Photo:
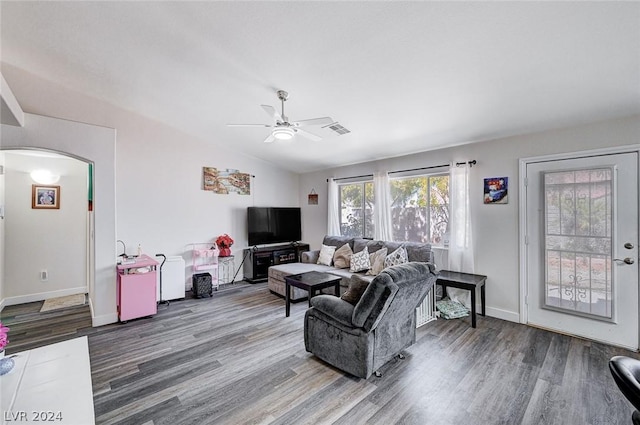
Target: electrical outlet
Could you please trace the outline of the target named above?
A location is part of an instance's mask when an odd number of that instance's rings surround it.
[[[43,281],[47,281],[48,279],[48,271],[46,269],[42,269],[40,273],[40,280]]]

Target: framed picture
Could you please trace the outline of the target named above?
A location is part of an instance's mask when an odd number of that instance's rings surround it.
[[[32,185],[32,209],[60,209],[60,186],[42,185]]]
[[[241,173],[235,169],[218,170],[216,167],[203,167],[203,190],[208,191],[212,191],[218,194],[227,194],[236,193],[242,195],[250,195],[250,181],[251,175],[247,173]]]
[[[494,177],[490,178],[484,178],[484,204],[508,204],[508,177]]]
[[[308,205],[318,205],[318,195],[315,191],[315,189],[313,189],[312,188],[311,193],[308,194]]]

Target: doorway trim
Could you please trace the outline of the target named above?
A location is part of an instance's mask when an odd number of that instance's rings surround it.
[[[640,156],[640,144],[629,145],[607,148],[563,153],[532,157],[528,157],[519,159],[519,258],[519,315],[521,324],[528,324],[528,319],[527,302],[526,297],[528,285],[527,281],[528,277],[527,248],[526,232],[527,226],[526,176],[527,166],[532,163],[583,158],[612,154],[631,153],[636,153]],[[640,307],[640,298],[637,305]]]

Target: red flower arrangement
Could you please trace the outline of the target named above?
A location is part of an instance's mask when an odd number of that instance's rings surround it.
[[[223,257],[230,256],[231,252],[230,247],[233,245],[234,241],[228,234],[223,234],[225,235],[218,236],[216,240],[216,244],[220,250],[219,256]]]

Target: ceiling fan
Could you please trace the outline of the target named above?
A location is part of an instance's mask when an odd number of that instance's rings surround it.
[[[288,118],[284,113],[284,103],[290,95],[285,91],[279,89],[276,93],[281,102],[281,114],[273,107],[269,105],[261,105],[265,112],[275,120],[275,124],[271,125],[267,124],[227,124],[231,127],[263,127],[272,128],[271,134],[263,142],[270,143],[277,139],[280,140],[289,140],[296,134],[300,135],[314,141],[322,140],[322,138],[300,128],[315,125],[328,125],[334,122],[332,118],[328,117],[317,118],[290,122]]]

